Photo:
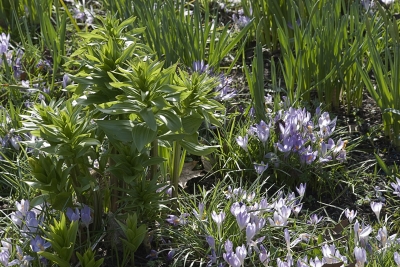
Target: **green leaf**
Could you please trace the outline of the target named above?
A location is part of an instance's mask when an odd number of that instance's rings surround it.
[[[193,114],[182,118],[182,125],[184,129],[185,133],[191,134],[197,132],[204,120],[202,116],[196,113]]]
[[[53,263],[54,263],[61,267],[70,267],[70,264],[66,261],[55,255],[49,252],[45,251],[39,251],[38,254],[44,257]]]
[[[132,130],[134,126],[132,121],[128,120],[96,120],[96,122],[101,130],[103,130],[107,136],[111,139],[112,139],[124,142],[129,142],[133,141]]]
[[[48,199],[49,195],[47,194],[42,194],[42,195],[35,197],[34,198],[30,200],[30,204],[32,207],[40,205],[48,201]]]
[[[175,114],[174,112],[166,110],[162,110],[157,113],[157,117],[164,122],[164,123],[168,128],[169,130],[173,131],[177,131],[182,128],[182,123],[180,117]]]
[[[157,129],[157,125],[154,114],[151,108],[143,108],[139,113],[139,114],[141,117],[147,124],[152,131],[156,131]]]
[[[78,145],[81,146],[85,147],[90,146],[95,146],[100,145],[100,141],[94,138],[84,138],[84,139],[80,141]]]
[[[391,172],[387,166],[384,162],[379,156],[378,154],[374,153],[376,159],[378,164],[382,169],[385,173],[387,175],[391,175]]]
[[[203,156],[210,154],[218,148],[220,146],[208,146],[200,145],[190,142],[184,141],[186,140],[180,140],[182,141],[178,141],[180,145],[190,153],[194,155]]]
[[[138,151],[142,151],[143,148],[148,144],[155,140],[157,136],[157,132],[152,130],[146,123],[139,123],[141,124],[136,124],[134,125],[131,133],[133,141]]]
[[[61,192],[63,193],[55,194],[50,194],[48,199],[54,209],[61,211],[65,209],[65,207],[71,207],[73,206],[72,199],[72,193],[70,192]]]

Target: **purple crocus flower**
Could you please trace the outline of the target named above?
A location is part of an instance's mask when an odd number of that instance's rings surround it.
[[[351,224],[353,220],[356,217],[357,213],[357,211],[351,210],[350,210],[347,208],[346,207],[345,214],[346,218],[348,219]]]
[[[307,146],[309,147],[303,149],[301,153],[301,157],[300,157],[302,162],[308,164],[308,165],[315,161],[315,160],[317,156],[318,151],[312,151],[312,150],[311,146]]]
[[[263,174],[264,171],[267,170],[268,166],[268,164],[265,164],[262,160],[261,164],[254,164],[255,171],[260,175]]]
[[[296,187],[296,190],[301,198],[303,198],[304,195],[306,190],[306,184],[300,183],[299,187]]]
[[[247,134],[243,137],[240,136],[236,138],[236,140],[239,146],[243,148],[247,153],[248,149],[248,136]]]
[[[233,252],[228,252],[230,253],[223,253],[223,257],[224,259],[230,266],[235,267],[240,267],[241,265],[241,263],[237,255]]]
[[[256,125],[256,132],[257,136],[261,142],[265,145],[265,144],[269,137],[270,133],[270,126],[266,124],[262,119],[260,123]]]
[[[81,211],[81,219],[83,224],[87,227],[88,227],[91,222],[91,210],[89,206],[85,205],[84,206]]]
[[[1,58],[4,53],[7,53],[9,47],[9,43],[10,35],[8,34],[2,33],[0,36],[0,52]]]
[[[225,219],[225,212],[223,211],[221,211],[218,215],[214,210],[211,215],[212,215],[212,218],[217,225],[219,229],[221,225],[222,225],[222,223]]]
[[[197,61],[193,62],[192,66],[192,70],[193,72],[197,72],[201,74],[204,73],[209,73],[209,65],[207,64],[202,60],[201,61]]]
[[[394,194],[398,196],[400,196],[400,179],[398,178],[396,178],[396,183],[392,182],[391,185],[394,190],[393,194]]]
[[[356,266],[361,267],[363,267],[365,262],[367,261],[366,250],[364,248],[356,247],[354,249],[354,253],[356,260]]]
[[[67,87],[70,82],[70,78],[69,78],[68,74],[64,74],[63,76],[62,85],[64,89]]]
[[[236,247],[236,255],[238,258],[242,266],[244,266],[244,261],[247,255],[247,250],[245,246],[246,245],[244,245]]]
[[[1,251],[0,254],[0,263],[4,266],[9,266],[9,262],[10,254],[8,250],[4,250],[6,251]]]
[[[250,215],[246,212],[248,211],[244,210],[240,212],[236,217],[237,222],[240,230],[244,229],[246,227],[250,220]]]
[[[36,213],[32,211],[28,211],[27,215],[26,213],[26,219],[25,217],[26,222],[26,226],[28,229],[30,233],[35,233],[37,231],[39,223],[36,217]]]
[[[264,267],[265,266],[269,266],[270,256],[270,251],[269,253],[261,243],[260,248],[259,258],[260,260]]]
[[[210,247],[210,248],[215,249],[215,239],[211,236],[207,236],[206,239],[207,242]]]
[[[35,238],[30,241],[31,248],[33,252],[45,251],[45,250],[51,246],[51,244],[50,243],[45,241],[43,238],[38,235]]]
[[[251,241],[256,234],[256,227],[255,223],[248,223],[246,229],[246,236],[247,244],[250,244]]]
[[[68,207],[70,208],[67,208],[67,210],[66,214],[69,220],[72,221],[78,221],[80,218],[80,213],[78,208],[75,208],[75,212],[72,208]]]
[[[188,213],[184,213],[179,216],[181,217],[179,217],[175,215],[168,215],[168,219],[167,217],[166,221],[175,226],[179,225],[183,225],[187,223],[187,221],[186,217],[190,216],[189,215]]]
[[[400,254],[398,252],[394,252],[394,261],[396,262],[397,266],[400,266]]]
[[[30,261],[34,260],[34,258],[33,257],[28,255],[24,255],[24,253],[21,247],[17,245],[16,248],[16,259],[10,262],[8,266],[10,266],[17,265],[17,264],[21,267],[25,267],[30,266]]]
[[[319,218],[317,214],[313,214],[311,215],[310,216],[310,220],[307,221],[308,224],[311,224],[316,225],[321,221],[323,217],[322,216],[320,217]]]
[[[250,23],[251,19],[246,16],[242,15],[235,16],[237,15],[235,14],[233,14],[232,19],[235,24],[236,24],[239,29],[243,29],[245,27]]]

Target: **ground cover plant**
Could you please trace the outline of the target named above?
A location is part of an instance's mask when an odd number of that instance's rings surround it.
[[[396,1],[263,0],[253,1],[115,0],[84,1],[78,0],[5,0],[0,2],[0,228],[0,266],[313,266],[400,266],[399,207],[400,187],[399,162],[399,29],[398,14],[400,7]]]

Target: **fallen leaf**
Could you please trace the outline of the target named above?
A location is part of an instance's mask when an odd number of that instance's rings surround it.
[[[193,170],[196,166],[198,162],[199,161],[193,161],[185,163],[184,162],[183,168],[181,174],[179,178],[179,185],[183,188],[187,187],[186,186],[186,183],[191,179],[201,176],[201,174],[203,170]]]

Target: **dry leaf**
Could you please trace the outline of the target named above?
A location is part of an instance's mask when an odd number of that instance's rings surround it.
[[[179,178],[179,185],[183,188],[185,188],[187,182],[191,179],[201,176],[201,172],[204,170],[193,170],[196,166],[198,162],[199,161],[192,161],[190,162],[184,163],[184,165],[181,174]]]
[[[334,238],[338,238],[341,237],[341,234],[345,227],[346,227],[351,223],[347,220],[349,219],[344,219],[333,227],[334,228],[329,228],[325,230],[324,237],[327,241],[331,234]]]

